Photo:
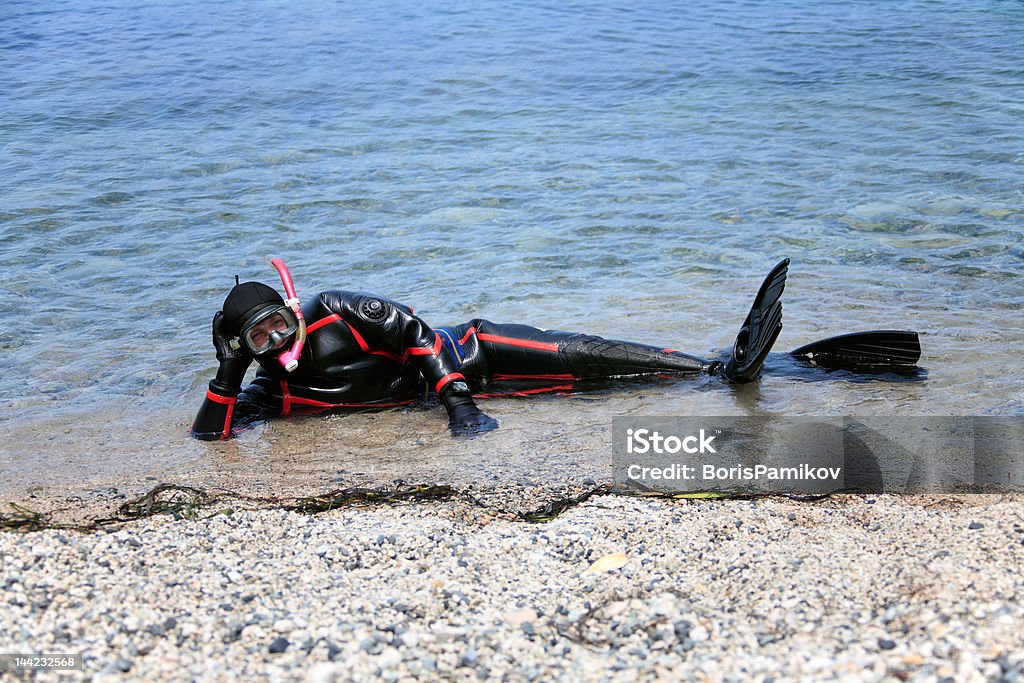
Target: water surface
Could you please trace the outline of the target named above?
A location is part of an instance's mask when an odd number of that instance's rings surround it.
[[[616,414],[1024,414],[1022,347],[1024,172],[1024,7],[1014,2],[712,2],[690,9],[675,3],[446,3],[443,7],[404,2],[15,2],[0,9],[0,313],[0,404],[5,441],[0,447],[1,490],[40,484],[129,481],[276,466],[296,478],[400,475],[409,462],[477,463],[481,478],[515,476],[507,470],[601,475]],[[793,258],[780,349],[839,332],[892,327],[922,331],[924,382],[889,384],[838,376],[822,383],[779,367],[756,388],[735,389],[705,381],[619,387],[590,398],[489,402],[503,429],[469,444],[449,440],[440,411],[274,422],[230,446],[195,443],[186,433],[215,367],[208,324],[236,275],[274,282],[266,253],[286,258],[303,296],[334,287],[377,292],[408,303],[431,324],[457,323],[478,316],[634,339],[713,356],[729,346],[763,274],[784,255]]]

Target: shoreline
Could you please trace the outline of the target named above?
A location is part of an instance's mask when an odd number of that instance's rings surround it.
[[[2,636],[0,652],[82,652],[89,680],[413,680],[417,678],[540,680],[698,680],[789,678],[872,680],[987,680],[1022,673],[1024,662],[1024,496],[835,496],[809,503],[777,498],[669,501],[610,495],[592,497],[544,524],[530,524],[484,513],[461,500],[338,509],[314,515],[270,509],[237,511],[191,520],[159,515],[89,534],[58,530],[0,534],[4,582],[0,619],[15,626]],[[625,553],[621,568],[587,572],[601,556]],[[56,674],[40,673],[36,680],[59,680]]]

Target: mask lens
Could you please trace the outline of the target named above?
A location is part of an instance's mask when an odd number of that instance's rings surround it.
[[[250,352],[256,355],[262,354],[284,344],[289,336],[297,330],[297,323],[291,311],[286,306],[270,311],[265,315],[259,317],[248,325],[242,335],[245,343]]]

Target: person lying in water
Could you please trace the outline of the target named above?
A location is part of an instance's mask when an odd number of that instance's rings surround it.
[[[497,429],[498,423],[478,408],[473,397],[572,390],[579,382],[631,377],[715,375],[727,383],[746,383],[757,379],[765,359],[781,330],[782,296],[790,260],[781,261],[764,280],[727,360],[708,360],[660,346],[608,339],[587,334],[545,330],[521,324],[501,324],[478,318],[459,325],[433,328],[405,305],[375,295],[345,291],[326,291],[300,307],[288,272],[281,260],[273,259],[289,297],[286,302],[274,288],[255,281],[236,284],[213,319],[213,343],[220,366],[192,426],[192,436],[203,440],[228,439],[237,429],[271,417],[302,411],[377,409],[407,405],[435,394],[447,411],[451,432],[459,436]],[[887,366],[914,365],[921,354],[916,332],[876,331],[831,338],[801,348],[792,353],[822,364]],[[254,359],[260,365],[254,381],[242,391],[243,378]]]

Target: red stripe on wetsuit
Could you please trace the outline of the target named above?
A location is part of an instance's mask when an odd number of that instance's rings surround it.
[[[233,411],[237,402],[237,396],[228,397],[219,395],[208,389],[207,394],[207,398],[213,402],[227,406],[224,424],[220,437],[221,440],[227,439],[230,435]]]
[[[401,356],[389,351],[377,349],[372,349],[362,335],[338,314],[332,314],[315,322],[307,327],[307,334],[315,331],[329,324],[340,321],[344,323],[363,352],[386,357],[400,363],[404,363],[410,355],[439,355],[442,344],[439,334],[435,333],[435,342],[433,347],[411,347]]]
[[[378,403],[330,403],[308,398],[292,395],[287,380],[279,380],[282,392],[282,415],[289,415],[293,404],[324,409],[341,408],[367,408],[404,406],[413,403],[413,399],[398,402]]]
[[[323,318],[307,326],[307,334],[311,333],[331,323],[342,320],[338,314],[333,314]]]
[[[470,327],[459,341],[460,344],[465,344],[469,337],[475,334],[479,340],[503,345],[514,346],[557,353],[559,350],[556,344],[551,343],[520,339],[484,333],[479,333],[475,327]],[[523,374],[495,373],[491,379],[496,381],[507,380],[525,380],[529,379],[546,380],[576,380],[575,376],[571,374]],[[550,387],[539,390],[524,392],[516,392],[516,394],[537,393],[544,391],[552,391],[562,389],[567,387]],[[502,395],[516,395],[514,394],[498,394]]]
[[[483,333],[478,332],[476,336],[479,340],[499,344],[546,351],[551,352],[558,352],[558,345],[551,343],[520,339]]]

